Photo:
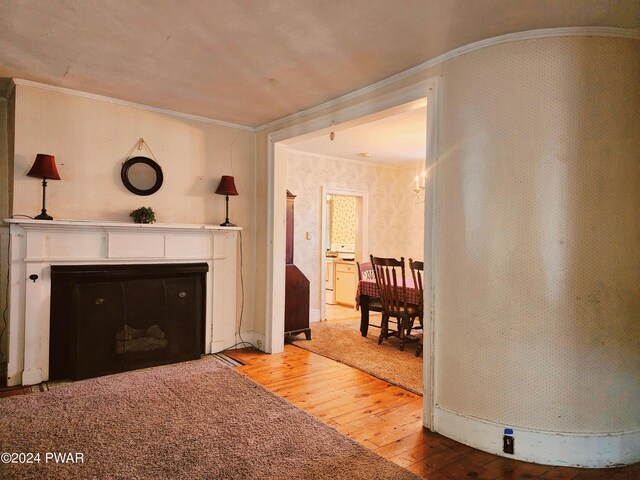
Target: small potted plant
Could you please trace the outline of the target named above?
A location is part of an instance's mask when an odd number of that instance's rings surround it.
[[[133,219],[135,223],[141,223],[148,224],[155,223],[155,215],[153,211],[150,207],[141,207],[133,211],[128,215]]]

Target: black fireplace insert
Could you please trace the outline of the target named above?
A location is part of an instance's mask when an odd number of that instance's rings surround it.
[[[150,366],[200,358],[204,351],[205,303],[207,263],[193,263],[189,264],[102,265],[68,265],[51,267],[50,379],[82,379]]]

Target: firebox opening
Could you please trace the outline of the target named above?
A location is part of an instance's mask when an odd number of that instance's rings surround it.
[[[51,267],[50,379],[82,379],[146,367],[200,358],[204,351],[205,309],[207,262],[190,264],[98,265],[68,265]]]

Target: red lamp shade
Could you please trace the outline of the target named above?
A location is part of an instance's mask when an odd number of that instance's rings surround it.
[[[37,154],[35,161],[33,165],[27,174],[27,176],[46,179],[57,180],[61,179],[57,170],[54,156],[46,154]]]
[[[222,176],[220,183],[215,193],[222,195],[238,195],[237,189],[236,189],[233,176]]]

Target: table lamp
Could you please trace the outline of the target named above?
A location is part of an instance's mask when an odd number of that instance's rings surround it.
[[[47,179],[54,180],[61,180],[56,167],[55,158],[53,155],[43,154],[37,154],[35,161],[33,165],[27,174],[29,176],[43,179],[42,184],[43,188],[42,207],[41,214],[33,218],[40,220],[53,220],[52,216],[48,215],[45,207],[46,201],[46,193]]]
[[[224,223],[220,224],[220,226],[237,226],[229,221],[229,195],[237,196],[238,194],[237,190],[234,183],[234,176],[222,176],[218,187],[215,193],[221,195],[226,195],[226,219]]]

